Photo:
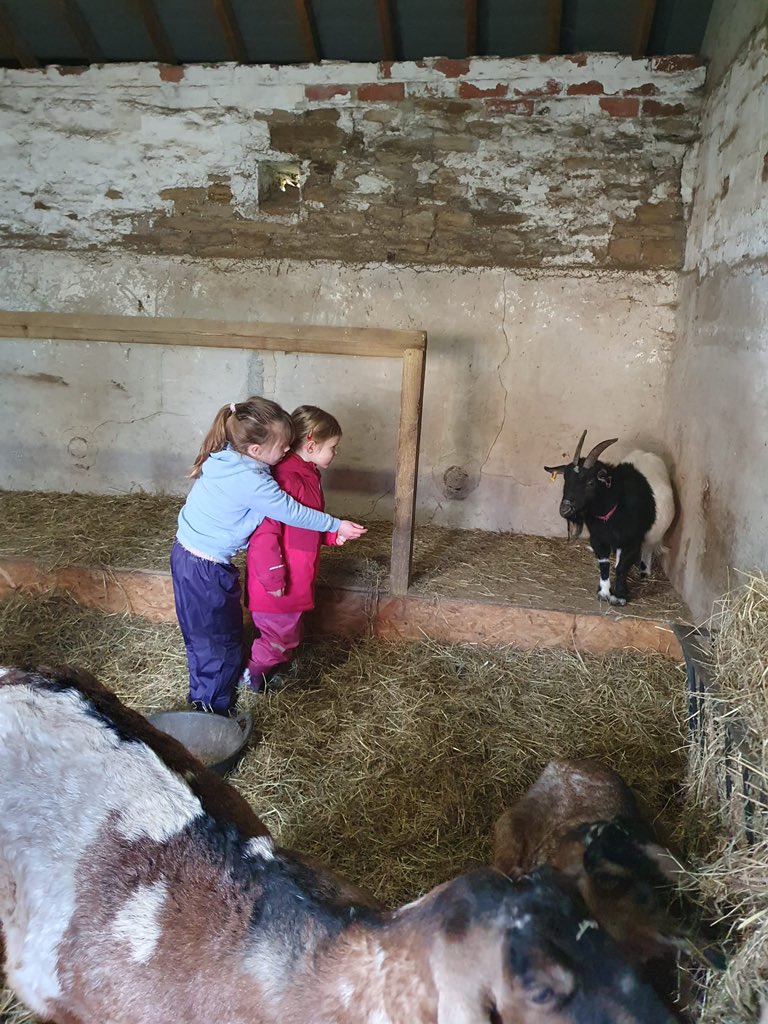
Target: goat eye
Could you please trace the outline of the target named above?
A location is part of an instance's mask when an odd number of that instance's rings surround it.
[[[528,997],[531,1002],[539,1005],[551,1001],[554,996],[554,991],[548,987],[541,987],[530,990]]]

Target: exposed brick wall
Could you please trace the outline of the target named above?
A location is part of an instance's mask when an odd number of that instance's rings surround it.
[[[375,65],[325,64],[295,68],[203,68],[109,67],[63,76],[58,72],[0,72],[4,91],[3,128],[18,141],[0,192],[0,241],[30,247],[119,246],[152,253],[487,266],[674,268],[680,266],[686,228],[679,177],[684,151],[695,137],[704,69],[688,57],[666,57],[637,61],[617,56],[580,56],[561,58],[447,60]],[[301,187],[275,188],[273,181],[280,168],[294,175]]]

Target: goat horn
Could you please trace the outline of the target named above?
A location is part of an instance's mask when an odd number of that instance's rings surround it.
[[[573,466],[577,465],[580,457],[581,451],[587,432],[585,428],[577,445],[575,453],[573,459]]]
[[[601,453],[609,446],[615,443],[619,438],[614,438],[612,439],[604,440],[595,446],[586,457],[584,463],[584,468],[588,469],[593,467]]]

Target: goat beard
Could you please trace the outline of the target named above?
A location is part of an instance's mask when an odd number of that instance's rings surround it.
[[[576,540],[581,536],[584,525],[583,519],[579,517],[567,518],[567,538],[569,542]]]

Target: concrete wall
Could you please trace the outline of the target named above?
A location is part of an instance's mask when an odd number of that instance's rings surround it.
[[[711,92],[702,113],[700,147],[692,155],[688,172],[693,186],[693,204],[681,284],[677,342],[669,380],[669,445],[674,457],[682,512],[675,535],[672,576],[695,613],[703,618],[728,585],[738,580],[733,571],[768,567],[768,524],[765,481],[768,474],[768,23],[764,4],[760,4],[759,21]],[[728,14],[743,34],[758,5],[726,3],[716,8],[713,18],[715,25]],[[728,55],[733,49],[733,33],[722,38]]]
[[[667,272],[600,273],[514,272],[501,269],[423,268],[272,261],[187,261],[179,258],[20,252],[0,251],[0,306],[135,314],[139,306],[152,315],[227,316],[235,319],[426,328],[429,334],[419,499],[420,517],[455,526],[562,533],[557,493],[541,466],[570,456],[581,429],[587,425],[595,439],[613,433],[651,442],[660,437],[664,382],[673,351],[676,275]],[[219,405],[255,392],[275,397],[288,408],[304,401],[325,405],[339,417],[346,434],[336,469],[327,475],[335,509],[384,518],[390,512],[399,399],[399,364],[389,360],[294,356],[84,343],[9,341],[0,343],[0,382],[6,427],[0,445],[4,487],[122,492],[137,487],[178,492],[184,489],[184,473]]]
[[[428,61],[418,65],[332,65],[279,69],[110,67],[67,76],[58,72],[1,72],[4,177],[0,185],[0,306],[6,308],[223,318],[427,329],[429,342],[419,502],[420,517],[449,525],[560,533],[556,491],[540,467],[569,456],[580,431],[658,446],[663,441],[663,392],[673,352],[677,282],[689,195],[679,181],[684,153],[696,133],[704,70],[686,57],[640,61],[604,56],[514,61]],[[398,368],[381,360],[348,360],[10,340],[0,344],[0,395],[8,427],[0,443],[0,481],[4,487],[121,492],[133,487],[182,491],[183,473],[219,405],[257,391],[288,406],[308,400],[331,408],[345,426],[345,445],[328,483],[335,511],[383,518],[390,512],[399,382]],[[295,169],[302,188],[274,189],[274,168]]]

